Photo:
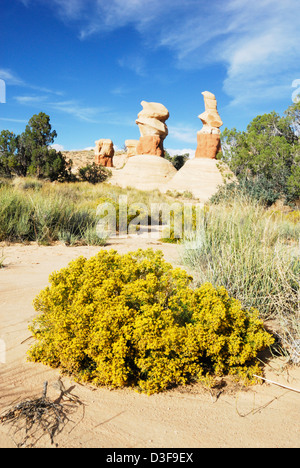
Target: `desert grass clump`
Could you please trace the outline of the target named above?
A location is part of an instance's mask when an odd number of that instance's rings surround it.
[[[274,343],[273,338],[265,329],[256,309],[247,311],[242,308],[240,302],[229,296],[224,287],[216,288],[207,283],[194,290],[191,286],[192,278],[182,269],[174,268],[163,259],[162,251],[140,250],[120,256],[115,250],[100,251],[98,255],[89,259],[81,257],[50,277],[50,285],[39,294],[34,303],[38,315],[29,327],[36,341],[29,351],[29,359],[59,368],[80,380],[102,386],[117,387],[132,386],[149,394],[165,390],[171,386],[209,379],[216,375],[234,375],[247,381],[255,381],[253,374],[259,375],[262,371],[260,363],[256,358],[258,352]]]
[[[151,223],[151,204],[168,202],[168,199],[157,191],[150,193],[137,190],[133,188],[123,189],[103,183],[94,185],[87,182],[54,183],[26,178],[18,178],[7,184],[0,184],[0,241],[18,242],[35,241],[46,244],[61,240],[67,244],[88,243],[95,245],[103,245],[106,236],[98,236],[97,227],[101,218],[97,213],[99,206],[104,203],[109,203],[116,208],[116,219],[118,231],[119,212],[124,200],[127,206],[125,229],[129,227],[130,222],[142,213],[145,213],[144,220],[145,224]]]
[[[260,312],[260,316],[264,319],[276,319],[280,326],[280,334],[284,340],[292,345],[293,341],[299,340],[300,298],[300,287],[299,226],[283,214],[279,216],[266,209],[258,203],[244,198],[237,198],[229,203],[210,204],[203,215],[202,228],[197,232],[197,237],[185,243],[183,256],[185,263],[195,269],[200,283],[211,282],[215,287],[224,286],[230,295],[240,300],[244,308],[256,307]]]
[[[49,244],[59,240],[72,239],[73,243],[78,242],[90,242],[97,244],[96,233],[96,229],[98,221],[96,210],[86,204],[80,203],[74,199],[66,197],[64,191],[55,190],[50,184],[37,189],[36,185],[28,187],[23,180],[21,185],[0,187],[0,241],[19,242],[26,242],[35,241],[44,244]],[[103,239],[98,239],[98,245],[103,245]]]

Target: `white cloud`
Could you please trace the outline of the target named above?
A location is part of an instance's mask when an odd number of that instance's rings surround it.
[[[51,108],[71,115],[79,119],[80,120],[92,123],[97,123],[97,118],[96,120],[97,114],[102,110],[98,108],[88,107],[83,106],[75,100],[68,100],[70,101],[65,101],[53,102],[49,104]]]
[[[1,79],[5,81],[7,85],[13,85],[24,86],[25,84],[25,82],[20,78],[12,71],[9,69],[0,69],[0,79]]]
[[[224,90],[232,100],[232,105],[248,105],[253,99],[264,100],[277,100],[283,93],[286,97],[293,80],[298,79],[300,55],[299,0],[262,0],[254,2],[247,0],[215,0],[209,3],[202,0],[127,0],[124,7],[124,0],[54,0],[50,2],[43,0],[32,0],[42,2],[46,5],[50,4],[64,21],[76,21],[80,30],[79,35],[81,39],[86,39],[93,34],[116,30],[121,27],[131,25],[141,33],[141,41],[151,49],[161,47],[167,48],[174,55],[178,68],[195,69],[202,69],[208,64],[221,64],[225,69]],[[128,66],[137,73],[141,75],[145,73],[146,68],[144,56],[120,59],[119,66]],[[22,0],[26,3],[30,5],[30,0]]]
[[[140,55],[136,54],[130,54],[126,56],[124,56],[118,60],[118,63],[120,67],[129,69],[141,77],[146,76],[147,72],[146,71],[146,61],[144,57]]]
[[[16,86],[26,88],[45,93],[61,96],[63,95],[63,92],[57,90],[53,90],[45,87],[43,87],[28,83],[21,78],[13,71],[9,69],[0,69],[0,79],[4,80],[6,84],[12,86]]]
[[[126,5],[123,0],[94,0],[89,3],[89,8],[91,12],[90,20],[87,24],[82,26],[80,37],[84,39],[94,33],[106,31],[111,31],[130,24],[134,26],[138,31],[142,32],[151,30],[155,24],[161,25],[166,19],[170,19],[173,11],[182,10],[195,2],[195,0],[185,0],[184,4],[181,0],[126,0]],[[85,4],[85,0],[82,0],[82,4]]]
[[[58,144],[54,144],[50,146],[51,148],[56,150],[57,151],[65,151],[65,149],[63,145]]]
[[[292,80],[299,77],[300,48],[299,0],[286,0],[282,2],[275,0],[261,0],[257,3],[246,0],[216,0],[212,3],[206,4],[200,0],[187,2],[175,3],[165,0],[163,7],[154,1],[149,17],[145,14],[150,2],[132,2],[129,11],[135,12],[133,23],[143,35],[143,39],[152,40],[151,45],[166,47],[174,53],[179,68],[200,69],[209,64],[222,64],[227,72],[224,81],[224,90],[231,99],[231,105],[246,105],[256,100],[272,102],[284,96],[289,97]],[[110,24],[115,27],[127,18],[121,11]],[[161,15],[168,10],[181,14],[176,16],[167,15],[168,19],[163,25]],[[114,0],[110,12],[114,12],[118,2]],[[140,7],[143,3],[145,7],[145,11]],[[143,20],[146,15],[147,21]]]
[[[179,124],[175,126],[172,125],[168,126],[169,134],[172,138],[185,143],[189,143],[197,145],[197,132],[200,128],[199,126],[199,129],[192,128],[183,124]]]
[[[1,117],[0,120],[1,121],[16,123],[20,123],[24,124],[23,123],[27,124],[27,120],[20,119],[16,119],[10,118]]]
[[[69,114],[78,119],[82,121],[93,123],[97,123],[99,120],[99,114],[104,113],[109,111],[109,109],[105,108],[89,107],[82,105],[79,101],[75,100],[57,101],[49,100],[49,96],[45,95],[35,96],[24,95],[22,96],[15,96],[14,98],[19,104],[34,107],[38,105],[59,111],[63,113]]]
[[[47,96],[31,96],[26,95],[22,96],[15,96],[14,98],[19,104],[32,106],[38,104],[43,103],[47,100]]]
[[[43,108],[45,112],[49,112],[53,110],[69,115],[81,121],[89,123],[98,124],[107,123],[105,124],[131,126],[135,125],[135,120],[130,116],[120,112],[116,112],[107,107],[96,107],[86,106],[76,99],[64,100],[56,100],[50,99],[50,96],[46,95],[22,95],[13,97],[21,106],[37,107],[38,106]]]
[[[114,88],[110,91],[111,93],[112,94],[118,96],[123,96],[128,94],[131,93],[131,88],[130,90],[127,86],[121,85]]]
[[[300,30],[298,24],[296,7],[299,8],[294,0],[288,0],[284,3],[266,0],[255,6],[248,4],[244,13],[236,10],[235,19],[240,18],[243,25],[242,17],[246,13],[250,24],[244,24],[238,37],[239,29],[227,37],[224,48],[217,54],[217,58],[224,61],[227,67],[227,76],[224,82],[224,89],[233,99],[232,104],[239,104],[259,100],[266,100],[273,101],[281,97],[289,95],[292,81],[299,69],[300,50],[298,45],[300,41]],[[237,1],[231,3],[238,5]]]
[[[190,159],[194,158],[195,156],[195,149],[189,149],[191,148],[185,149],[169,149],[169,148],[165,150],[172,156],[178,155],[189,154]]]

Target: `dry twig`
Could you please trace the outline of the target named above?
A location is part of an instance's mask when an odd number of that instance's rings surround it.
[[[300,393],[300,389],[293,388],[277,382],[270,380],[267,379],[263,377],[253,374],[254,376],[255,377],[263,380],[267,382],[281,387],[295,392]]]

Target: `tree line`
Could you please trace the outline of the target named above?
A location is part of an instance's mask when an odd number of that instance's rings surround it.
[[[80,180],[95,183],[101,182],[109,176],[110,172],[105,168],[94,163],[83,168],[80,168],[77,175],[72,173],[72,160],[67,160],[60,150],[58,151],[51,147],[57,135],[56,131],[52,129],[49,116],[42,112],[30,118],[24,132],[18,135],[8,130],[3,130],[0,134],[0,177],[10,178],[31,176],[52,181],[59,181],[63,182]]]
[[[0,176],[10,178],[16,176],[26,177],[27,176],[34,176],[40,178],[46,178],[52,181],[57,180],[68,180],[71,176],[71,170],[72,162],[67,160],[61,152],[56,150],[51,147],[57,135],[56,131],[52,129],[49,116],[42,112],[30,119],[23,133],[17,135],[8,130],[3,130],[0,134]]]
[[[266,204],[270,205],[280,198],[288,203],[293,202],[300,198],[300,101],[288,107],[283,116],[275,112],[257,116],[250,123],[245,131],[239,131],[235,128],[224,130],[221,135],[222,151],[217,157],[227,163],[238,179],[238,184],[234,183],[220,190],[215,199],[225,194],[236,190],[243,191]]]

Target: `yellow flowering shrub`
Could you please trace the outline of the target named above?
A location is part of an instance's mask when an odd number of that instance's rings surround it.
[[[121,255],[113,250],[104,250],[88,260],[82,257],[72,262],[65,268],[50,275],[50,285],[40,293],[34,302],[35,308],[39,313],[29,327],[36,341],[29,351],[29,359],[60,368],[82,381],[87,381],[100,386],[106,385],[112,387],[134,386],[149,394],[164,390],[173,385],[181,384],[215,375],[237,374],[251,379],[251,374],[262,372],[254,362],[257,352],[273,343],[273,337],[265,330],[256,310],[247,311],[242,309],[238,301],[229,297],[224,288],[215,289],[210,283],[193,290],[191,286],[192,278],[182,269],[174,268],[164,260],[162,252],[149,249]]]

